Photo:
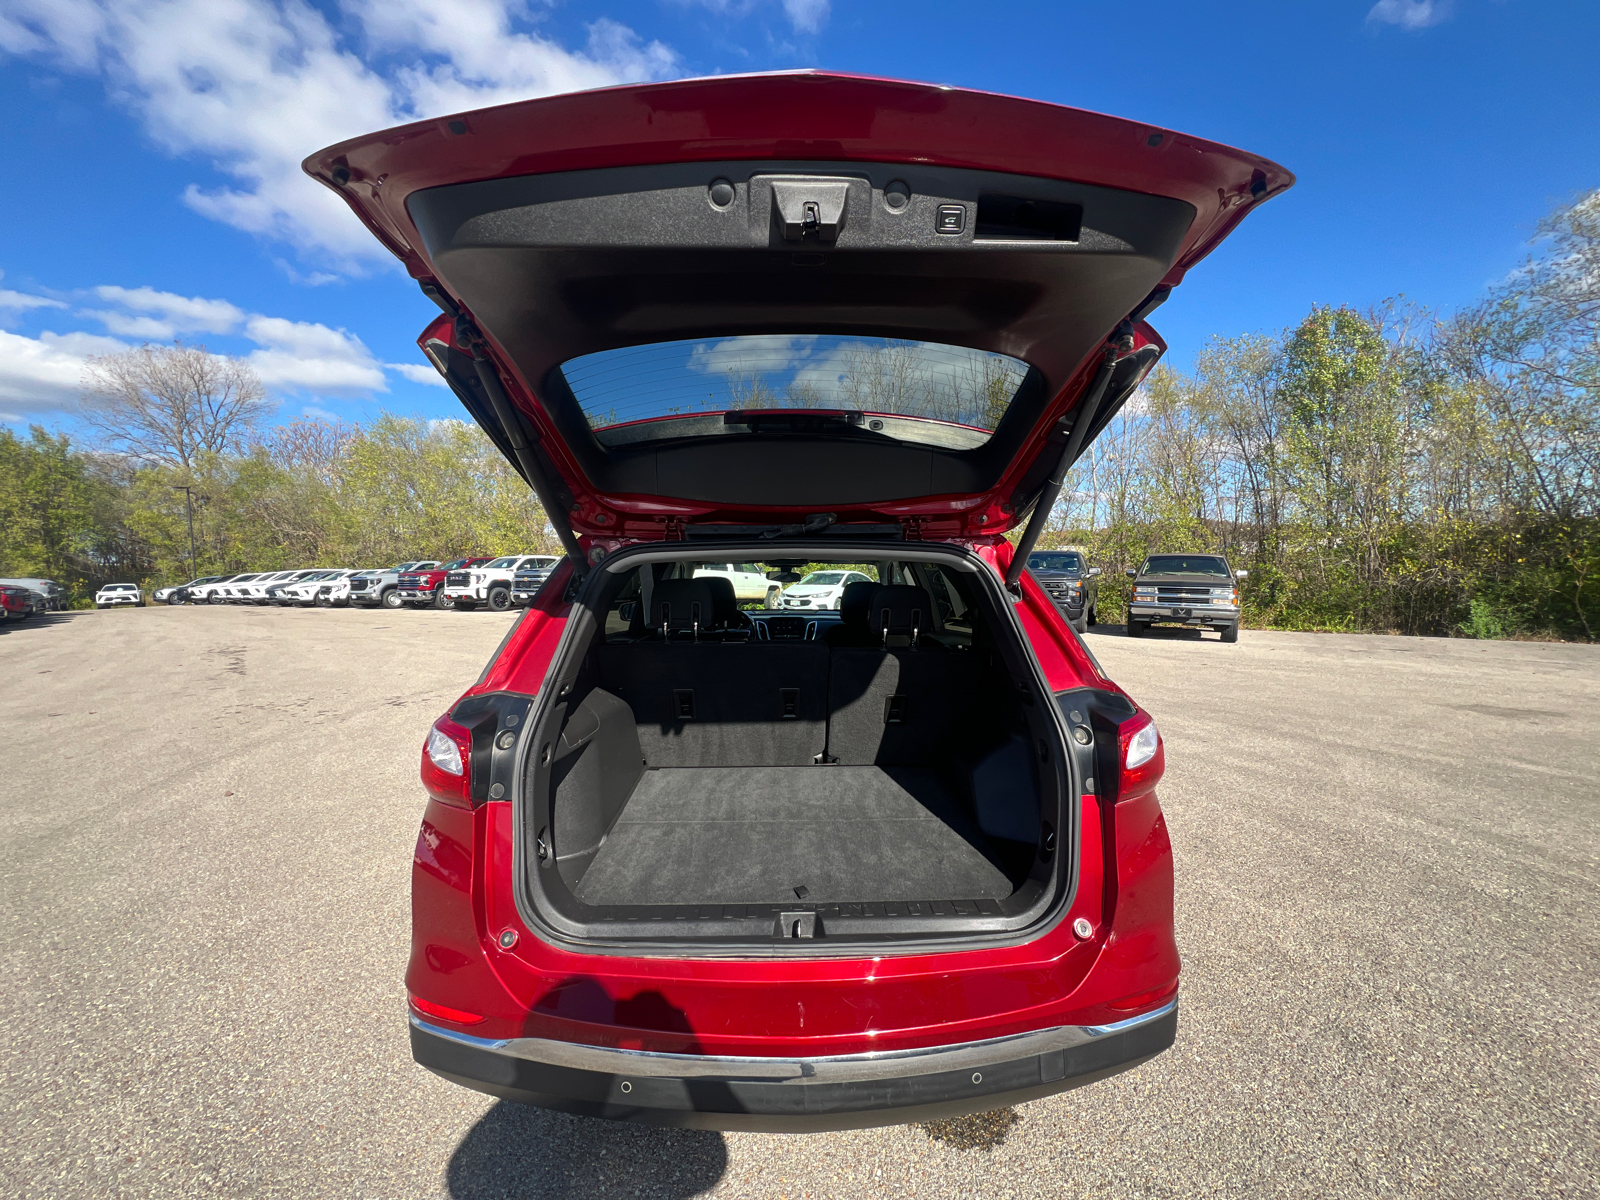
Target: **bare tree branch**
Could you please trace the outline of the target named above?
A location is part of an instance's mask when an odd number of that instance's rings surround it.
[[[192,472],[200,455],[242,449],[271,407],[262,384],[248,363],[179,343],[171,347],[146,345],[114,355],[91,358],[86,366],[82,404],[83,419],[106,447],[143,463],[169,465]]]

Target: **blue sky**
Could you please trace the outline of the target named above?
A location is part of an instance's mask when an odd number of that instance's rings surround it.
[[[331,141],[410,118],[611,82],[809,66],[926,80],[1023,95],[1117,114],[1231,143],[1278,160],[1300,176],[1297,188],[1267,205],[1188,279],[1155,319],[1183,367],[1210,336],[1284,327],[1316,303],[1372,304],[1394,295],[1444,309],[1470,302],[1520,261],[1537,221],[1554,205],[1600,185],[1599,5],[1561,0],[1344,0],[1114,5],[1067,0],[991,5],[829,0],[449,0],[322,0],[0,0],[0,105],[6,182],[0,200],[0,423],[68,428],[85,356],[176,336],[251,358],[290,418],[308,411],[364,420],[382,410],[450,417],[460,411],[420,358],[412,340],[434,311],[349,214],[298,173],[298,159]]]

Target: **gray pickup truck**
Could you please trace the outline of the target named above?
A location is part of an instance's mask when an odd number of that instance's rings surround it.
[[[1134,582],[1133,595],[1128,607],[1127,636],[1140,637],[1152,623],[1174,624],[1218,630],[1224,643],[1238,641],[1240,609],[1237,581],[1247,576],[1247,570],[1233,571],[1224,556],[1197,554],[1159,554],[1149,556],[1138,571],[1125,572]]]
[[[404,602],[398,591],[399,576],[405,572],[438,567],[439,563],[434,560],[416,560],[401,563],[392,567],[374,571],[364,571],[351,577],[348,583],[348,603],[353,607],[368,607],[380,605],[387,608],[399,609]]]

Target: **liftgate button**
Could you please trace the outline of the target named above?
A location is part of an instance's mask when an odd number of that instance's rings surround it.
[[[963,233],[965,226],[966,208],[962,205],[942,205],[937,208],[936,219],[936,233],[948,235]]]

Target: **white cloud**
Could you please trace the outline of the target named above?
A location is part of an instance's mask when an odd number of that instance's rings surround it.
[[[257,315],[247,319],[244,334],[259,347],[244,357],[270,390],[324,394],[358,394],[388,390],[382,366],[357,336],[319,324]]]
[[[442,387],[448,386],[435,368],[430,365],[410,363],[385,363],[385,368],[396,372],[414,383]]]
[[[116,353],[128,347],[115,339],[78,332],[63,334],[44,332],[34,339],[0,330],[0,419],[17,420],[50,412],[58,412],[74,405],[79,394],[85,362],[90,356]]]
[[[810,356],[817,340],[817,336],[747,335],[694,346],[687,364],[690,370],[708,373],[764,374],[781,372],[797,368]]]
[[[783,7],[796,33],[805,34],[815,34],[820,32],[829,17],[830,9],[829,0],[783,0]]]
[[[186,333],[230,333],[245,320],[245,313],[235,305],[225,301],[183,296],[146,287],[131,289],[107,285],[93,289],[98,297],[131,312],[108,310],[88,310],[85,314],[101,321],[112,333],[140,339],[165,341]]]
[[[1407,30],[1418,30],[1442,23],[1452,15],[1454,0],[1378,0],[1368,12],[1367,22],[1394,25]]]
[[[67,306],[62,301],[41,296],[27,294],[0,288],[0,310],[21,311],[37,308],[63,308]]]
[[[185,202],[203,215],[260,236],[289,243],[322,266],[347,269],[360,260],[383,260],[387,255],[333,194],[304,176],[298,164],[306,155],[330,143],[411,119],[562,91],[665,76],[678,66],[675,53],[658,42],[643,44],[627,27],[602,19],[590,24],[587,48],[578,53],[513,25],[527,11],[521,0],[461,0],[446,6],[423,0],[345,0],[338,27],[304,0],[7,0],[0,18],[0,50],[52,61],[67,70],[101,76],[114,100],[138,114],[150,136],[173,155],[205,155],[235,185],[209,189],[193,183],[185,192]],[[368,43],[377,63],[358,58],[340,29]]]

